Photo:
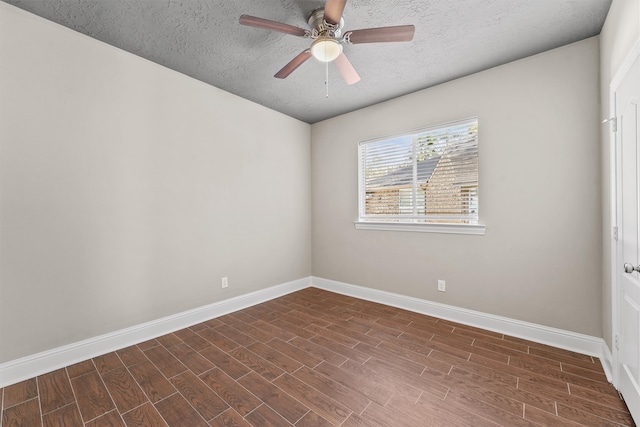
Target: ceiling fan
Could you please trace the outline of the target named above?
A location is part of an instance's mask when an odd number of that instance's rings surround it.
[[[414,25],[391,26],[387,27],[361,29],[348,31],[342,34],[344,20],[342,16],[347,0],[326,0],[325,7],[312,11],[307,21],[311,29],[309,30],[279,22],[247,15],[240,16],[240,24],[270,30],[314,40],[310,48],[303,51],[276,73],[274,77],[284,79],[309,59],[313,57],[322,62],[334,62],[345,81],[350,85],[359,81],[360,77],[343,52],[343,45],[369,43],[409,41],[413,39],[415,29]]]

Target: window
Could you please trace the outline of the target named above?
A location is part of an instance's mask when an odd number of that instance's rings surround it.
[[[359,147],[359,224],[375,223],[394,224],[440,224],[469,226],[478,224],[478,119],[473,118],[417,131],[413,133],[382,139],[360,142]]]

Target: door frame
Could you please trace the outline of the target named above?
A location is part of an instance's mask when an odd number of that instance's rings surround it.
[[[620,327],[618,307],[619,287],[618,277],[619,271],[625,261],[619,259],[617,232],[620,221],[618,206],[618,187],[620,176],[617,166],[619,161],[618,134],[610,123],[606,123],[610,137],[609,141],[610,167],[610,205],[611,227],[609,231],[610,250],[611,308],[611,331],[612,345],[611,352],[612,356],[611,365],[612,383],[617,390],[619,386],[620,375],[619,362],[619,351],[617,341],[620,334]],[[609,113],[606,119],[617,118],[615,93],[625,77],[632,67],[636,59],[640,58],[640,39],[638,39],[633,46],[616,72],[609,86]]]

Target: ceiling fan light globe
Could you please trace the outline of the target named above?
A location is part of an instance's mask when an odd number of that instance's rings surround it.
[[[342,45],[336,40],[332,38],[326,37],[322,37],[314,41],[311,47],[311,53],[313,57],[322,62],[330,62],[336,59],[342,52]]]

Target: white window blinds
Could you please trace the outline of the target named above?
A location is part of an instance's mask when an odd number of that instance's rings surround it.
[[[359,146],[359,211],[360,221],[448,223],[478,224],[478,119],[474,118],[421,130],[414,133],[383,139],[361,142]]]

